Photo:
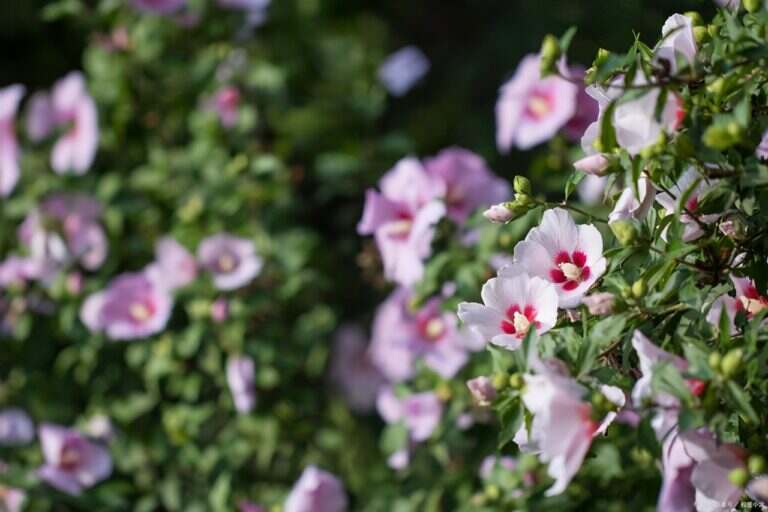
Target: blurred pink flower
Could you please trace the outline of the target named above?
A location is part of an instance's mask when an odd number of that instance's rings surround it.
[[[493,474],[494,470],[498,469],[502,469],[506,471],[514,471],[517,466],[517,460],[508,456],[498,456],[492,455],[484,458],[480,466],[479,475],[482,479],[489,479]]]
[[[214,286],[220,290],[232,290],[247,286],[260,272],[263,265],[263,260],[256,252],[255,244],[249,239],[236,237],[226,233],[221,233],[206,238],[200,242],[197,251],[197,258],[201,267],[212,274]]]
[[[105,332],[106,336],[113,340],[129,340],[146,337],[159,333],[165,328],[172,310],[173,300],[164,287],[156,283],[144,272],[122,274],[109,283],[105,290],[90,295],[82,305],[80,315],[82,322],[93,332]]]
[[[444,190],[444,200],[448,217],[460,224],[465,222],[471,213],[481,207],[486,207],[506,200],[511,196],[510,188],[506,181],[495,176],[481,157],[470,151],[457,147],[451,147],[441,151],[437,156],[426,160],[424,166],[428,174],[441,183]]]
[[[484,284],[481,293],[483,304],[465,302],[458,305],[458,316],[467,326],[485,341],[515,351],[532,327],[537,333],[544,334],[556,324],[558,302],[557,293],[554,286],[545,280],[538,277],[532,277],[525,273],[519,273],[515,275],[501,276],[491,279]]]
[[[87,172],[91,166],[96,154],[99,138],[98,115],[96,105],[92,97],[88,93],[83,75],[79,72],[72,72],[55,83],[51,95],[51,103],[56,124],[67,128],[54,145],[51,156],[51,165],[55,172],[62,174],[69,173],[81,175]]]
[[[55,127],[56,121],[51,98],[47,93],[41,92],[37,92],[32,95],[27,104],[25,118],[25,122],[27,134],[31,141],[38,142],[49,136]]]
[[[368,344],[364,331],[357,326],[345,325],[336,332],[330,368],[330,377],[343,395],[350,408],[358,412],[369,412],[374,408],[379,390],[384,384],[385,380],[382,374],[374,364],[368,350]]]
[[[577,225],[569,213],[565,209],[555,208],[545,212],[541,224],[529,232],[524,241],[518,243],[514,251],[515,265],[499,270],[499,277],[511,276],[524,271],[554,284],[558,295],[559,307],[568,309],[579,305],[583,296],[606,270],[606,261],[602,254],[603,244],[601,233],[592,225]]]
[[[330,473],[314,466],[308,466],[294,485],[284,504],[284,512],[343,512],[347,510],[347,499],[342,482]]]
[[[424,269],[423,260],[430,255],[435,224],[445,215],[446,210],[444,205],[439,199],[445,195],[445,187],[428,174],[417,159],[409,157],[401,160],[380,181],[381,193],[371,189],[367,191],[363,216],[357,227],[358,233],[363,235],[374,234],[382,258],[386,278],[404,286],[409,286],[421,279]]]
[[[22,512],[23,506],[26,499],[26,494],[23,490],[7,487],[3,485],[0,485],[0,510],[7,512]]]
[[[225,321],[229,316],[229,305],[228,301],[224,298],[218,298],[212,303],[211,308],[211,317],[213,321],[217,323],[221,323]]]
[[[255,365],[253,359],[247,356],[230,356],[227,362],[226,371],[227,382],[237,411],[242,414],[246,414],[253,410],[256,404],[255,381]]]
[[[403,398],[398,398],[390,387],[382,389],[377,399],[377,408],[381,416],[387,423],[392,424],[402,422],[408,430],[410,439],[417,443],[425,441],[430,437],[439,424],[443,410],[443,406],[437,395],[431,392],[416,393]]]
[[[26,444],[32,441],[35,435],[35,427],[29,415],[23,410],[19,408],[12,407],[0,410],[0,446],[13,446]]]
[[[657,60],[663,60],[669,63],[671,73],[674,74],[678,72],[678,61],[680,58],[687,62],[687,66],[691,68],[695,61],[697,53],[697,45],[694,37],[692,20],[687,16],[679,14],[672,14],[665,22],[662,28],[662,40],[656,49],[654,58]]]
[[[152,276],[153,281],[162,285],[170,291],[186,286],[195,280],[197,276],[197,264],[195,258],[187,249],[172,238],[166,236],[157,241],[155,245],[155,261],[147,267],[145,271]]]
[[[497,396],[497,392],[492,383],[491,379],[485,376],[480,376],[469,380],[466,383],[474,402],[477,406],[484,407],[490,406]]]
[[[415,46],[411,45],[400,49],[387,57],[381,65],[378,71],[378,77],[380,81],[389,92],[394,96],[399,97],[404,95],[420,80],[427,74],[430,68],[430,62],[421,50]]]
[[[50,485],[65,493],[76,495],[109,477],[112,471],[112,461],[108,450],[102,446],[87,439],[77,431],[56,425],[44,424],[39,429],[39,436],[45,461],[45,463],[38,471],[39,476]]]
[[[540,72],[539,55],[528,55],[520,63],[512,79],[502,86],[499,99],[496,105],[496,114],[497,130],[496,135],[498,148],[506,153],[513,146],[523,150],[528,149],[551,138],[572,119],[577,110],[578,86],[557,76],[541,77]]]
[[[19,229],[18,234],[21,241],[28,246],[33,259],[53,272],[62,267],[75,261],[88,270],[95,270],[102,265],[107,256],[108,244],[105,232],[99,222],[102,209],[98,201],[86,195],[71,193],[57,193],[44,200],[39,207],[28,214]]]
[[[165,14],[165,15],[174,13],[180,10],[185,5],[187,0],[131,0],[132,5],[140,10],[159,14]]]
[[[237,122],[241,97],[239,89],[233,86],[225,86],[215,92],[210,102],[210,106],[218,115],[221,125],[227,128],[233,128]]]
[[[761,140],[759,144],[755,150],[755,154],[759,159],[764,160],[768,160],[768,129],[763,134]]]
[[[0,89],[0,196],[5,197],[9,196],[17,184],[20,175],[19,166],[19,149],[16,134],[15,124],[18,107],[25,90],[22,85],[13,85]]]
[[[434,297],[416,311],[409,309],[410,293],[404,289],[397,289],[377,309],[374,321],[370,354],[372,361],[390,381],[399,382],[414,376],[416,360],[422,359],[426,366],[445,378],[453,377],[464,365],[468,359],[468,351],[480,349],[468,333],[458,329],[455,314],[440,310],[441,300]]]
[[[583,82],[585,73],[583,68],[575,66],[571,66],[567,71],[569,77],[573,80],[579,80],[583,83],[578,84],[578,93],[576,99],[576,110],[573,116],[565,125],[563,131],[567,138],[573,142],[578,142],[583,136],[589,126],[598,119],[599,113],[599,103],[587,93],[586,86]]]

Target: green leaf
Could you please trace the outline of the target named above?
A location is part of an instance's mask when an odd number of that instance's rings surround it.
[[[653,366],[652,387],[653,391],[659,393],[667,393],[677,398],[686,405],[690,405],[693,401],[693,396],[687,386],[685,381],[677,368],[672,364],[668,362],[662,362]]]
[[[510,397],[497,407],[498,416],[501,424],[501,428],[499,432],[498,441],[498,449],[501,450],[505,446],[513,439],[515,434],[519,429],[524,419],[525,411],[521,400],[516,397]]]
[[[603,350],[622,335],[626,324],[627,318],[625,314],[618,314],[603,319],[596,323],[592,328],[587,339],[584,342],[581,348],[579,356],[579,376],[585,376],[591,371],[598,355]]]
[[[749,395],[736,383],[733,381],[727,381],[727,388],[734,404],[741,413],[742,415],[746,416],[753,425],[757,426],[759,423],[759,419],[757,414],[751,404]]]

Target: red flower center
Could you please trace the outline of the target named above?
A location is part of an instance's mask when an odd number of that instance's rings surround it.
[[[570,254],[566,251],[562,251],[555,256],[554,266],[550,271],[550,278],[554,283],[562,285],[564,290],[569,291],[576,289],[581,283],[589,279],[591,272],[590,267],[586,265],[587,255],[580,251],[575,251]]]
[[[396,220],[391,221],[386,228],[389,237],[398,240],[405,240],[409,237],[413,224],[413,217],[409,212],[401,211],[396,214]]]
[[[552,95],[549,91],[539,90],[532,90],[525,107],[524,115],[529,118],[538,121],[544,118],[554,110],[554,99]]]
[[[761,296],[754,285],[748,285],[744,291],[744,295],[737,297],[736,308],[740,311],[744,311],[748,319],[752,318],[756,314],[768,307],[768,297]]]
[[[518,305],[514,304],[507,309],[505,319],[501,321],[500,328],[504,333],[522,338],[526,335],[532,325],[537,328],[541,325],[536,320],[536,309],[531,305],[527,305],[522,308]]]

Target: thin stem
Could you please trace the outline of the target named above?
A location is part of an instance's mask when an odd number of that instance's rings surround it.
[[[559,203],[555,203],[543,202],[542,205],[549,207],[562,207],[584,216],[588,218],[589,220],[606,224],[609,222],[605,219],[603,219],[592,214],[584,210],[569,204],[564,201]]]

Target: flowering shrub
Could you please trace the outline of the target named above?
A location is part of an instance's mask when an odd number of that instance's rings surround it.
[[[577,33],[546,37],[539,53],[525,56],[497,94],[495,143],[500,153],[536,149],[527,173],[507,182],[494,162],[455,144],[421,157],[406,136],[385,130],[387,97],[403,97],[432,71],[427,54],[410,44],[386,56],[387,27],[376,18],[311,1],[225,0],[60,0],[42,10],[49,20],[77,19],[89,36],[82,64],[39,91],[13,83],[0,92],[0,510],[158,510],[262,512],[573,510],[729,510],[739,504],[766,504],[765,359],[768,265],[765,242],[768,141],[764,66],[768,8],[759,0],[721,2],[712,20],[693,12],[669,16],[652,48],[637,39],[626,54],[600,50],[588,69],[568,58]],[[351,275],[355,258],[365,283]],[[369,312],[371,294],[384,298]]]

